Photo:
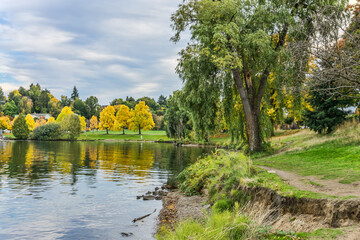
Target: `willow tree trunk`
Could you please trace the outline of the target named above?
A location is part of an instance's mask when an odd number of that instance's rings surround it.
[[[261,141],[259,119],[260,113],[261,103],[265,90],[266,85],[271,71],[271,64],[268,65],[262,72],[258,80],[259,80],[258,84],[253,84],[252,79],[253,76],[249,70],[249,66],[247,66],[247,62],[244,56],[242,60],[243,66],[242,70],[238,67],[232,69],[233,77],[239,93],[242,102],[245,115],[246,121],[248,140],[250,151],[261,151]],[[286,37],[288,30],[288,25],[289,24],[285,23],[282,29],[279,33],[279,38],[277,43],[274,49],[275,52],[279,52],[284,45]],[[229,43],[229,48],[236,53],[230,42],[231,38],[232,37],[228,37]],[[276,56],[271,62],[277,61]]]
[[[139,124],[139,135],[141,135],[141,126]]]
[[[234,68],[232,72],[233,72],[233,77],[237,87],[242,102],[245,115],[248,140],[250,151],[261,151],[261,141],[259,121],[259,116],[262,96],[263,96],[267,80],[269,74],[267,70],[265,70],[263,75],[260,80],[260,83],[258,89],[255,89],[252,83],[251,76],[250,72],[243,72],[244,81],[238,68]]]

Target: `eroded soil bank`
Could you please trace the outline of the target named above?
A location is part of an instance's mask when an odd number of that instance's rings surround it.
[[[250,199],[244,207],[243,211],[254,220],[263,226],[267,225],[279,230],[301,232],[311,232],[321,228],[330,228],[349,227],[344,235],[339,239],[359,239],[360,209],[360,200],[339,200],[317,199],[288,197],[282,196],[272,190],[262,187],[251,187],[239,186],[238,190],[242,191]],[[201,218],[209,207],[206,203],[208,197],[202,196],[196,196],[188,197],[184,196],[178,192],[172,192],[163,199],[163,208],[159,214],[160,227],[165,225],[173,228],[175,223],[182,219],[197,218]]]
[[[168,228],[173,229],[175,223],[180,222],[178,221],[185,220],[191,218],[196,219],[204,217],[204,213],[209,209],[210,205],[204,205],[208,199],[206,195],[196,196],[185,196],[178,191],[174,191],[163,197],[162,202],[163,200],[163,207],[159,215],[159,228],[163,226],[170,227]]]

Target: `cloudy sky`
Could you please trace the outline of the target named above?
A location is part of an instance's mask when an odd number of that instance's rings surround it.
[[[144,96],[149,96],[157,99],[160,94],[168,95],[181,87],[181,82],[175,73],[174,69],[176,65],[177,53],[186,43],[173,44],[169,40],[172,33],[170,26],[170,15],[176,10],[177,6],[182,0],[84,0],[0,0],[0,83],[6,94],[20,86],[28,87],[32,83],[39,83],[43,88],[47,88],[57,97],[64,95],[70,96],[73,86],[76,85],[82,99],[92,95],[97,96],[101,104],[106,104],[114,98],[132,96],[136,98]]]
[[[101,104],[106,104],[114,98],[132,96],[136,98],[144,96],[149,96],[157,99],[160,94],[168,95],[181,87],[181,82],[175,73],[174,69],[176,65],[177,53],[185,43],[175,44],[169,41],[172,34],[170,26],[170,16],[176,9],[181,0],[135,0],[129,1],[117,0],[0,0],[0,83],[6,94],[20,86],[28,87],[32,83],[38,83],[44,88],[48,88],[57,98],[61,95],[70,95],[74,84],[78,88],[81,98],[84,99],[91,95],[97,96]]]

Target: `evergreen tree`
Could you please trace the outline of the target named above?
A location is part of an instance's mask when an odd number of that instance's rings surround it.
[[[166,97],[162,95],[160,95],[157,102],[160,106],[165,107],[167,106],[167,97]]]
[[[71,95],[71,99],[73,100],[77,100],[75,99],[79,98],[79,94],[77,89],[76,86],[74,86],[73,91]]]
[[[311,106],[314,110],[306,110],[305,115],[305,121],[307,126],[312,130],[318,133],[325,133],[329,134],[334,130],[336,126],[344,122],[345,116],[349,113],[341,108],[351,105],[352,100],[345,99],[341,98],[340,94],[336,92],[326,91],[321,91],[321,89],[335,89],[334,87],[334,83],[325,83],[325,85],[331,84],[332,86],[325,86],[321,85],[317,86],[318,89],[311,89],[311,93],[309,102]]]
[[[21,114],[15,119],[14,124],[12,129],[13,131],[13,135],[18,139],[27,139],[30,131],[26,122],[26,120],[23,114]]]

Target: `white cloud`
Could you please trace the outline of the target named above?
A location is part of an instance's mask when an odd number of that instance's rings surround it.
[[[170,16],[176,9],[181,0],[134,0],[125,4],[121,1],[111,0],[105,2],[100,0],[86,1],[39,0],[25,1],[2,0],[0,6],[0,74],[6,77],[1,78],[1,85],[6,93],[20,86],[28,87],[30,83],[39,83],[42,87],[50,89],[58,98],[60,94],[70,95],[73,85],[77,86],[83,99],[91,95],[97,95],[101,103],[106,104],[113,98],[130,96],[139,97],[146,95],[157,98],[161,94],[169,94],[180,86],[180,82],[174,70],[176,63],[176,53],[179,47],[168,41],[171,35],[170,22]]]

